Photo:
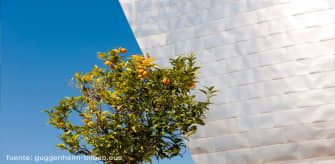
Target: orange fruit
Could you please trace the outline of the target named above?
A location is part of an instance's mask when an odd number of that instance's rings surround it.
[[[142,78],[144,76],[142,75],[138,75],[138,78]]]
[[[124,48],[121,48],[120,51],[120,53],[124,54],[125,53],[128,51]]]
[[[138,72],[141,74],[143,74],[144,70],[145,69],[140,69]]]
[[[154,109],[156,112],[160,111],[160,108],[156,108]]]
[[[110,69],[113,70],[116,68],[112,65],[110,65]]]
[[[192,89],[195,87],[195,84],[193,83],[188,86],[191,90]]]
[[[148,75],[148,73],[149,72],[145,71],[143,73],[144,76]]]
[[[104,61],[104,65],[108,66],[109,65],[112,63],[109,61]]]
[[[144,62],[142,63],[146,64],[150,63],[150,60],[147,59],[142,61]]]
[[[163,83],[167,85],[168,84],[170,83],[170,79],[166,78],[165,77],[162,81]]]

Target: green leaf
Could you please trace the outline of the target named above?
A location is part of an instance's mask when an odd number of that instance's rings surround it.
[[[73,136],[73,140],[75,140],[76,141],[80,135],[81,134],[78,134]]]
[[[202,92],[202,93],[207,94],[207,91],[206,91],[202,89],[198,90]]]
[[[101,59],[105,59],[107,56],[107,54],[103,52],[98,52],[98,53],[97,57]]]
[[[59,144],[57,145],[56,146],[56,147],[64,150],[68,148],[63,144]]]
[[[137,127],[133,126],[131,128],[136,134],[137,130],[136,132],[136,128]]]
[[[50,114],[50,111],[45,110],[41,111],[49,114]]]

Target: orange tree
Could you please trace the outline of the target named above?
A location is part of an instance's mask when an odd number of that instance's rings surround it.
[[[192,94],[191,90],[195,88],[197,70],[201,68],[195,65],[195,55],[170,59],[171,68],[159,68],[157,64],[152,63],[154,59],[149,56],[133,55],[128,58],[122,55],[127,49],[119,48],[111,50],[107,53],[98,53],[98,58],[103,59],[107,69],[99,68],[95,65],[92,71],[84,74],[76,73],[73,79],[73,84],[80,92],[80,96],[61,99],[58,105],[47,111],[50,117],[48,123],[61,130],[62,143],[55,146],[76,155],[86,155],[93,156],[105,163],[111,164],[122,163],[132,163],[151,162],[152,158],[161,159],[182,155],[181,151],[185,146],[182,140],[195,133],[198,125],[204,125],[205,115],[211,103],[209,99],[215,95],[214,87],[205,87],[199,90],[207,97],[201,101],[196,99],[196,95]]]

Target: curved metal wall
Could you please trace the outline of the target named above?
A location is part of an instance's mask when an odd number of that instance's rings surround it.
[[[120,2],[138,42],[143,52],[150,52],[153,56],[158,58],[158,64],[166,66],[170,57],[195,51],[198,56],[199,63],[203,68],[200,75],[202,83],[217,86],[220,91],[209,114],[206,126],[200,128],[198,133],[187,143],[195,163],[200,164],[307,164],[335,164],[335,158],[335,24],[335,0],[121,0]]]

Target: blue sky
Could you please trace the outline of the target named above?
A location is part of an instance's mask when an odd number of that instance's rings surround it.
[[[141,53],[134,37],[117,0],[28,0],[2,0],[1,11],[1,92],[0,133],[0,163],[8,164],[25,163],[36,163],[32,161],[4,161],[6,154],[21,155],[68,155],[64,151],[56,149],[55,146],[59,141],[56,130],[52,126],[44,124],[48,121],[47,115],[41,112],[57,104],[59,99],[76,94],[75,90],[69,86],[69,81],[75,72],[87,72],[96,64],[101,65],[101,61],[96,58],[96,51],[103,51],[120,46],[127,47],[129,54]],[[178,164],[189,164],[193,163],[187,151],[184,158],[160,161],[161,164],[171,163]],[[74,164],[86,164],[82,161],[59,161],[54,163],[65,164],[69,163]],[[92,161],[87,163],[97,163]]]

